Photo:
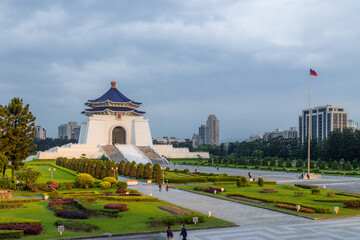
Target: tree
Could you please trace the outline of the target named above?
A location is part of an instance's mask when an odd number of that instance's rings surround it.
[[[136,177],[137,167],[136,163],[137,162],[133,161],[130,166],[129,177]]]
[[[354,170],[358,168],[359,167],[358,160],[359,159],[354,159],[353,162],[353,168]]]
[[[298,159],[296,162],[296,167],[299,168],[303,167],[303,160],[302,159]]]
[[[278,159],[278,167],[283,167],[284,166],[284,162],[283,158],[279,158],[281,159]]]
[[[14,183],[14,177],[15,171],[25,164],[22,162],[30,155],[30,151],[36,147],[36,145],[30,146],[35,136],[35,118],[29,109],[29,104],[23,105],[23,100],[19,98],[14,98],[10,101],[9,105],[4,107],[0,104],[0,126],[3,133],[2,134],[0,140],[0,145],[5,145],[5,154],[7,157],[10,164],[6,166],[3,166],[3,175],[5,172],[7,167],[11,168],[12,172],[11,178]]]
[[[128,176],[129,175],[131,163],[129,161],[127,162],[126,163],[124,171],[124,176]]]
[[[5,169],[5,168],[8,164],[8,159],[6,155],[0,152],[0,175],[3,174],[2,170]],[[1,176],[4,177],[5,177],[5,175]]]
[[[161,181],[162,177],[161,176],[161,168],[159,164],[157,162],[155,165],[154,163],[153,172],[153,177],[155,181],[156,182]],[[185,170],[184,171],[185,173]]]
[[[288,157],[286,161],[286,166],[287,168],[291,168],[292,167],[292,163],[290,159]]]
[[[326,168],[326,162],[325,161],[321,161],[321,162],[319,166],[320,170],[321,168],[322,170]]]
[[[118,170],[120,175],[124,175],[124,171],[126,163],[125,160],[123,160],[120,162],[119,169]]]
[[[334,160],[332,164],[332,169],[334,170],[338,170],[339,168],[338,169],[338,164],[336,160]]]
[[[146,179],[151,179],[152,177],[152,175],[153,171],[151,163],[147,163],[145,167],[143,178]]]
[[[352,170],[352,166],[350,161],[347,161],[345,165],[345,170],[348,171]]]
[[[144,172],[144,165],[141,163],[140,163],[137,168],[136,178],[139,179],[143,178]]]
[[[16,179],[26,184],[27,187],[29,188],[36,182],[38,178],[41,174],[40,172],[33,169],[25,166],[18,171],[16,171]]]

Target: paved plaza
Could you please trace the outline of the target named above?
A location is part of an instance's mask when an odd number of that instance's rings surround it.
[[[325,239],[360,239],[360,218],[357,217],[316,221],[304,218],[233,202],[197,194],[176,189],[170,188],[169,192],[163,191],[159,193],[157,185],[152,184],[148,184],[140,182],[138,186],[134,186],[129,188],[136,188],[141,192],[145,194],[151,194],[159,199],[207,214],[211,211],[212,216],[226,220],[238,224],[240,227],[203,230],[188,230],[189,240],[208,240],[249,239],[253,240],[262,239]],[[291,184],[304,182],[321,186],[326,185],[328,189],[335,189],[360,192],[360,185],[354,184],[358,178],[337,176],[323,176],[322,179],[314,180],[306,180],[298,179],[298,174],[292,173],[250,170],[257,179],[260,175],[266,180],[274,180],[281,184]],[[140,235],[121,237],[114,237],[110,239],[142,239],[157,240],[166,239],[165,233],[161,234]],[[230,175],[242,175],[246,176],[249,170],[239,169],[220,169],[219,172],[224,172]],[[200,167],[200,171],[205,172],[217,172],[216,168],[204,167]],[[177,165],[175,168],[182,169],[187,168],[192,171],[198,167],[190,166],[182,166]],[[178,232],[174,232],[174,239],[181,239]],[[127,180],[120,176],[119,180]]]

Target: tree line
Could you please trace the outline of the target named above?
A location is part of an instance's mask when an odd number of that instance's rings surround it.
[[[250,157],[260,159],[267,157],[273,157],[287,159],[307,159],[307,153],[308,145],[306,141],[303,145],[299,138],[285,139],[281,137],[272,138],[267,141],[261,139],[250,142],[239,142],[229,143],[228,145],[222,144],[220,146],[210,145],[202,145],[194,149],[194,151],[208,151],[213,156],[219,157],[220,159],[227,158],[235,158]],[[322,160],[326,162],[330,162],[343,160],[348,161],[360,160],[360,130],[353,131],[350,129],[345,129],[341,132],[340,130],[336,130],[330,133],[328,138],[324,139],[325,140],[312,139],[310,143],[311,151],[310,157],[314,160]]]

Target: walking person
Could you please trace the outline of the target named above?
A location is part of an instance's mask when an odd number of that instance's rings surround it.
[[[171,228],[170,230],[170,226],[168,226],[167,229],[167,239],[170,240],[173,238],[173,234]]]
[[[159,192],[161,192],[162,188],[162,186],[161,181],[158,182],[159,188]]]
[[[166,188],[166,192],[168,192],[169,188],[169,184],[167,179],[166,181],[165,188]]]
[[[187,231],[184,225],[185,224],[180,225],[182,226],[182,229],[180,235],[181,236],[183,237],[183,240],[186,240],[187,238]]]

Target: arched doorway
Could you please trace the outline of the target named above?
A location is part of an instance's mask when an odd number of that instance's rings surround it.
[[[112,141],[113,145],[116,144],[126,144],[126,132],[124,128],[122,127],[116,127],[113,129],[112,136]]]

